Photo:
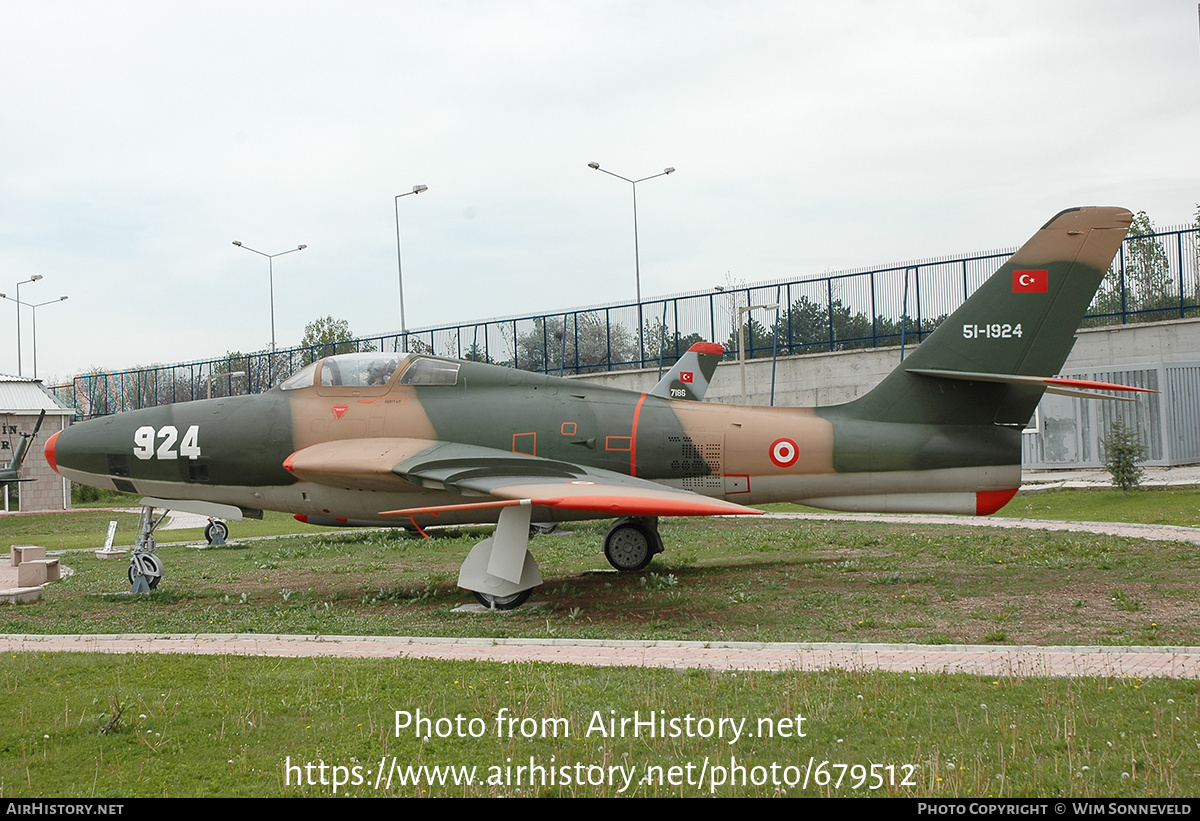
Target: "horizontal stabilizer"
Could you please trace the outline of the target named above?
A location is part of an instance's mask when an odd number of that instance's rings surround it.
[[[910,373],[925,376],[971,382],[986,382],[1025,385],[1041,385],[1047,393],[1072,397],[1096,399],[1108,399],[1124,401],[1134,401],[1132,397],[1109,396],[1094,394],[1087,391],[1105,391],[1158,393],[1151,389],[1099,381],[1053,377],[1044,377],[931,369],[906,369]]]

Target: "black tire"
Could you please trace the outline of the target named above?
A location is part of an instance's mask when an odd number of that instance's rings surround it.
[[[654,529],[644,522],[634,519],[626,519],[615,522],[606,535],[604,542],[605,555],[610,564],[620,572],[635,572],[644,569],[650,562],[657,551],[658,540]]]
[[[208,523],[204,530],[204,535],[206,540],[209,545],[213,545],[217,540],[216,536],[219,532],[221,541],[227,539],[229,531],[228,526],[225,522],[215,520]]]
[[[510,610],[518,608],[528,600],[532,593],[532,588],[507,596],[495,596],[475,591],[471,591],[478,602],[489,609],[498,610]]]
[[[147,576],[147,584],[151,590],[155,590],[161,581],[162,575],[165,569],[161,561],[155,557],[151,557],[161,573],[156,576]],[[127,574],[131,585],[132,585],[134,576],[132,566],[129,566]]]

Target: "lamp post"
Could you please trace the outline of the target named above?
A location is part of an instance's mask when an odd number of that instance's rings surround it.
[[[269,262],[270,301],[271,323],[271,351],[274,352],[276,347],[275,324],[273,296],[273,259],[279,256],[306,249],[306,245],[302,244],[295,248],[274,254],[268,254],[246,246],[240,241],[232,241],[234,245],[244,249],[268,258]]]
[[[737,306],[737,310],[739,335],[738,340],[738,354],[741,384],[741,404],[745,405],[747,400],[746,393],[745,348],[745,327],[744,316],[754,310],[764,310],[779,309],[779,304],[764,305]]]
[[[0,298],[6,299],[18,303],[18,316],[19,314],[19,309],[22,305],[31,309],[33,325],[32,324],[33,342],[33,378],[37,380],[37,345],[36,322],[36,309],[43,306],[63,301],[69,298],[65,295],[60,298],[39,303],[33,304],[26,303],[18,299],[8,297],[4,294],[0,292]]]
[[[396,195],[394,199],[397,246],[398,279],[399,287],[399,302],[401,325],[401,332],[404,336],[404,346],[407,351],[407,341],[405,311],[404,307],[403,286],[401,255],[401,242],[399,220],[398,202],[401,197],[418,194],[428,190],[427,185],[414,185],[411,191]]]
[[[18,356],[18,376],[22,376],[21,329],[21,321],[20,306],[25,303],[20,302],[20,295],[19,291],[21,285],[39,281],[44,277],[40,275],[34,275],[29,279],[17,283],[15,292],[17,297],[13,301],[17,302],[17,328],[18,344],[17,348]]]
[[[603,168],[597,162],[590,162],[587,167],[602,172],[631,184],[633,193],[633,210],[635,253],[635,275],[636,293],[638,305],[638,318],[639,356],[643,367],[645,363],[644,350],[644,335],[642,311],[642,300],[640,284],[640,259],[638,239],[636,193],[636,187],[638,183],[673,173],[676,169],[672,167],[665,168],[662,172],[635,180],[632,180]]]

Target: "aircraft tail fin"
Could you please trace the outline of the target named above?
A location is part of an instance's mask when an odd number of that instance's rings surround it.
[[[718,364],[724,352],[724,348],[716,343],[698,342],[693,344],[648,394],[665,398],[702,401]]]
[[[1132,214],[1124,208],[1086,207],[1066,210],[1052,218],[872,392],[838,409],[845,416],[882,421],[939,424],[991,424],[1025,426],[1047,386],[1044,379],[1058,374],[1074,344],[1074,335],[1131,224]],[[1002,377],[1040,377],[1032,380]]]

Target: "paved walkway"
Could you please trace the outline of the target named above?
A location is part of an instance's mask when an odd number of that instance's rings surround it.
[[[749,671],[822,670],[832,669],[935,673],[963,673],[1003,677],[1163,677],[1200,679],[1200,647],[1067,647],[805,643],[696,642],[332,636],[234,634],[159,635],[132,634],[128,635],[0,635],[0,652],[172,653],[288,657],[419,658],[508,662],[549,662],[601,666]]]
[[[1181,542],[1200,545],[1200,528],[1166,525],[1127,523],[1064,521],[1008,518],[996,516],[980,517],[928,514],[910,514],[794,513],[768,512],[758,518],[829,521],[853,521],[910,524],[935,524],[974,527],[1093,533],[1158,541]]]

